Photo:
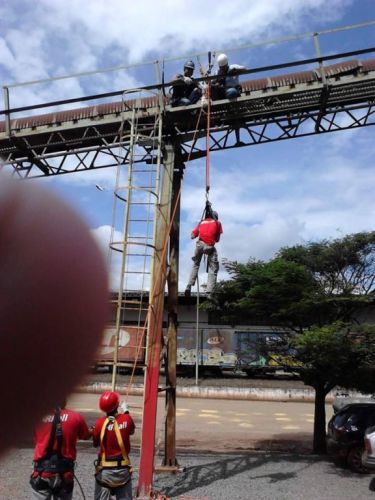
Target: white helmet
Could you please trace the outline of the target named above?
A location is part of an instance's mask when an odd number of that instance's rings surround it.
[[[224,54],[219,54],[217,58],[217,62],[219,67],[223,67],[228,65],[228,59],[227,55],[223,53]]]

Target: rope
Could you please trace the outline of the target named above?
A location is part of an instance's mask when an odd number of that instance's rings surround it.
[[[200,296],[199,279],[199,275],[197,275],[197,290],[196,311],[196,358],[195,375],[196,379],[195,381],[196,385],[198,385],[199,373],[199,308]]]
[[[75,473],[73,473],[73,475],[80,489],[80,490],[83,500],[86,500],[86,495],[85,497],[84,491],[80,482],[77,477]]]
[[[210,189],[210,136],[211,114],[211,81],[209,81],[206,89],[207,107],[207,122],[206,145],[206,181],[205,179],[206,185],[206,199],[208,200],[209,193]]]

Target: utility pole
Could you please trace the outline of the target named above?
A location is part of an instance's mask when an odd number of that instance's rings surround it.
[[[150,498],[152,491],[152,485],[154,466],[157,403],[159,388],[160,359],[162,342],[162,329],[167,260],[166,245],[170,221],[170,216],[173,176],[174,156],[173,147],[166,147],[164,150],[162,174],[160,178],[160,186],[157,192],[160,193],[156,211],[154,240],[155,246],[150,295],[150,311],[148,323],[144,394],[144,410],[142,426],[141,451],[138,480],[137,497],[142,497]]]
[[[170,467],[178,467],[178,462],[176,458],[176,375],[177,347],[178,289],[179,267],[179,244],[180,222],[180,192],[184,166],[183,164],[175,165],[172,188],[172,211],[176,205],[176,210],[170,234],[169,265],[170,263],[168,278],[168,324],[166,358],[165,368],[166,370],[166,402],[165,439],[163,466]]]

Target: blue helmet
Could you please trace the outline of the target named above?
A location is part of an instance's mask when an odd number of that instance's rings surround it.
[[[218,221],[218,212],[214,211],[212,211],[212,218],[216,221]]]
[[[186,62],[185,61],[184,68],[189,68],[194,70],[195,69],[195,65],[193,61],[191,60],[190,60]]]

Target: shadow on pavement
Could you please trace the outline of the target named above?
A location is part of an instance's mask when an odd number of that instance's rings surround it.
[[[292,433],[275,434],[269,437],[269,438],[254,440],[254,448],[260,450],[269,451],[294,452],[304,454],[308,454],[312,453],[313,445],[313,437],[311,433],[297,433]]]
[[[260,451],[267,452],[272,451],[305,454],[312,454],[313,442],[312,433],[297,433],[280,433],[269,436],[260,437],[256,438],[246,434],[234,440],[226,439],[222,436],[213,442],[212,439],[191,437],[186,439],[180,438],[177,441],[177,447],[178,453],[184,452],[199,453],[239,453],[254,451]]]
[[[267,478],[273,483],[276,483],[294,478],[303,470],[313,465],[319,459],[315,456],[298,455],[288,456],[281,454],[263,453],[258,455],[254,454],[246,454],[232,458],[220,459],[201,465],[188,467],[176,477],[172,486],[167,486],[163,487],[163,493],[169,497],[178,497],[193,490],[199,485],[200,488],[211,485],[217,481],[233,477],[247,471],[253,471],[257,468],[268,463],[285,461],[298,463],[302,466],[292,472],[284,472],[264,474],[257,476],[252,475],[252,480],[256,479]]]

